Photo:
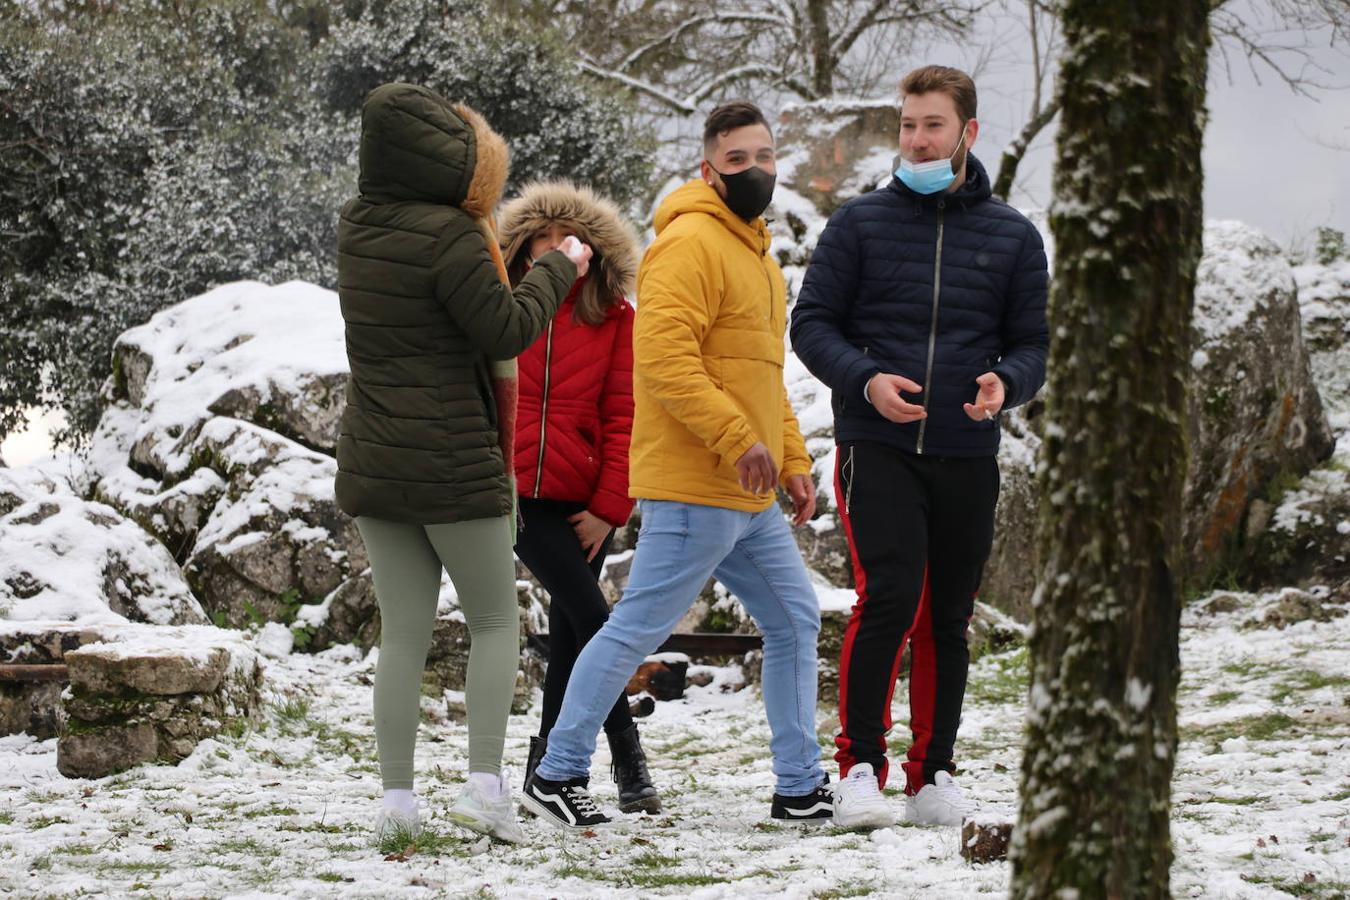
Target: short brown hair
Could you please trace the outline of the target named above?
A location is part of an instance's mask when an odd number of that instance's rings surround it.
[[[959,69],[938,65],[929,65],[913,70],[905,75],[900,84],[901,108],[908,95],[938,92],[948,94],[954,101],[958,114],[964,122],[977,117],[977,97],[975,84],[969,75]]]
[[[734,129],[751,125],[762,125],[772,133],[772,129],[759,107],[748,101],[733,101],[718,106],[710,112],[704,124],[703,141],[705,155],[710,153],[720,137]]]

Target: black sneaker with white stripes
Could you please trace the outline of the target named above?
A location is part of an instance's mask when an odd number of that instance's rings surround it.
[[[613,820],[602,813],[595,804],[588,791],[588,779],[580,777],[564,781],[553,781],[541,778],[536,771],[527,781],[522,791],[521,804],[529,811],[548,823],[571,829],[603,828],[612,824]]]
[[[803,796],[787,796],[775,793],[772,800],[771,815],[774,819],[812,823],[829,822],[833,816],[833,791],[827,774],[825,780],[810,793]]]

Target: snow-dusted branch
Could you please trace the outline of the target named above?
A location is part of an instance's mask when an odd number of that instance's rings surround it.
[[[1017,169],[1030,144],[1040,132],[1052,121],[1059,111],[1061,103],[1057,94],[1053,100],[1032,117],[1013,141],[1003,152],[998,175],[992,190],[995,196],[1006,200],[1011,192]]]
[[[697,111],[694,105],[647,81],[630,76],[619,71],[602,67],[588,60],[583,59],[578,62],[578,68],[582,71],[597,77],[615,82],[637,93],[645,95],[657,101],[675,112],[685,115],[692,115]]]
[[[636,48],[625,57],[613,70],[620,72],[628,72],[650,53],[673,44],[687,33],[710,23],[726,24],[737,23],[751,23],[778,29],[787,27],[788,23],[778,17],[762,13],[744,12],[725,13],[715,12],[686,19],[662,35]]]

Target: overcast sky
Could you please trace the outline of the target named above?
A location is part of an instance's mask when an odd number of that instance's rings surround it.
[[[1211,55],[1208,101],[1210,114],[1203,153],[1206,218],[1240,219],[1261,228],[1284,247],[1308,238],[1316,227],[1326,225],[1350,234],[1350,47],[1329,45],[1328,33],[1275,35],[1283,43],[1311,43],[1314,60],[1332,74],[1318,73],[1320,80],[1344,86],[1340,90],[1316,91],[1314,99],[1298,96],[1269,69],[1258,69],[1259,85],[1244,59],[1230,52],[1232,82],[1219,57]],[[1031,100],[1030,46],[1024,30],[1010,22],[985,18],[969,43],[934,46],[914,65],[930,62],[974,68],[980,55],[975,51],[996,36],[1002,51],[985,65],[979,76],[981,134],[974,152],[994,171],[1003,148],[1026,119]],[[1053,126],[1041,134],[1019,170],[1019,184],[1011,201],[1022,207],[1045,207],[1050,199],[1054,143]],[[1252,0],[1249,21],[1263,21],[1263,0]]]

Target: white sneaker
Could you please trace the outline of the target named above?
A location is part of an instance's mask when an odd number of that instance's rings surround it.
[[[961,825],[963,818],[973,813],[976,807],[948,772],[940,771],[935,774],[934,784],[926,785],[916,794],[906,798],[906,819],[911,823],[934,825]]]
[[[413,842],[421,834],[420,809],[424,802],[420,800],[410,811],[395,806],[383,806],[376,819],[374,829],[374,843],[377,848],[396,838],[402,847]]]
[[[894,815],[881,791],[872,766],[867,763],[859,763],[850,768],[848,776],[836,784],[833,800],[833,824],[843,828],[884,828],[895,824]]]
[[[525,842],[525,835],[519,824],[511,797],[509,781],[505,773],[500,773],[499,778],[500,792],[494,797],[486,797],[472,779],[466,782],[464,789],[447,814],[452,821],[478,833],[488,835],[502,841],[519,844]]]

